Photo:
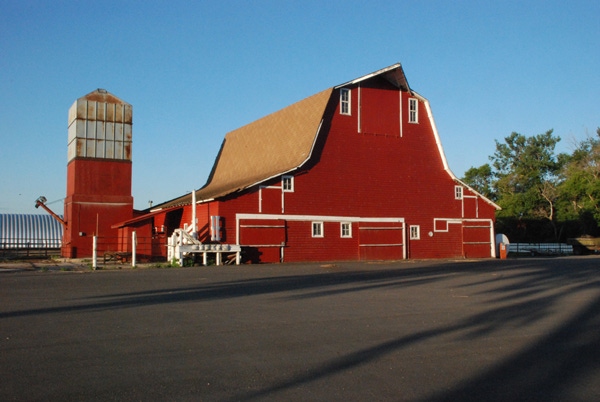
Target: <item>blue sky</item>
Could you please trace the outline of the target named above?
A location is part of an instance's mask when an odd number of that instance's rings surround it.
[[[59,214],[66,191],[67,133],[67,110],[76,99],[101,87],[133,105],[133,194],[138,210],[173,198],[204,185],[225,133],[313,94],[400,61],[412,88],[429,100],[450,167],[459,178],[469,167],[483,165],[495,149],[495,140],[501,141],[513,131],[532,136],[551,129],[562,138],[559,151],[570,152],[574,142],[594,133],[600,122],[600,1],[580,1],[281,1],[121,1],[117,2],[0,0],[0,213],[41,213],[33,207],[36,198],[44,194]]]

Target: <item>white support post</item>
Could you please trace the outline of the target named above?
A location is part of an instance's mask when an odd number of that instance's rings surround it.
[[[174,249],[173,240],[174,236],[172,234],[167,240],[167,259],[168,263],[171,263],[172,260],[174,255]]]
[[[132,253],[131,264],[134,269],[136,266],[136,262],[137,242],[137,236],[136,231],[133,231],[132,234]]]
[[[406,237],[407,231],[406,222],[404,221],[402,221],[402,227],[403,225],[402,232],[402,240],[403,246],[402,244],[403,249],[402,253],[403,255],[403,259],[405,259],[406,260],[408,256],[407,243],[406,238],[407,240],[407,235]]]
[[[195,240],[196,239],[198,238],[197,229],[196,203],[197,201],[196,198],[196,193],[194,189],[192,191],[192,232],[191,234]]]
[[[97,237],[95,234],[93,237],[93,246],[92,265],[92,269],[95,270],[97,269]]]

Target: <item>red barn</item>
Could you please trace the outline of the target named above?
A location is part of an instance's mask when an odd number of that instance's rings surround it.
[[[428,101],[410,89],[401,64],[389,67],[323,91],[227,134],[206,184],[201,189],[157,206],[148,214],[118,225],[125,239],[130,228],[154,232],[157,244],[152,247],[164,254],[165,239],[177,228],[191,227],[201,242],[240,245],[247,257],[262,262],[369,260],[419,258],[495,257],[494,228],[495,211],[500,208],[456,178],[448,167]]]

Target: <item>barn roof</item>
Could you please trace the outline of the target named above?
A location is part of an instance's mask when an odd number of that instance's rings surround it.
[[[404,91],[411,92],[410,88],[403,70],[400,63],[397,63],[393,65],[379,70],[374,72],[339,85],[334,88],[341,88],[347,86],[356,84],[376,76],[381,76],[393,85],[400,89]]]
[[[202,188],[196,191],[197,202],[206,201],[239,191],[300,167],[310,158],[328,102],[333,91],[338,88],[355,84],[373,77],[379,75],[403,90],[410,90],[400,63],[396,64],[329,89],[325,90],[231,132],[226,135],[207,182]],[[156,210],[189,204],[193,201],[190,193],[156,206],[151,210]]]
[[[230,132],[226,135],[206,185],[195,193],[198,201],[209,200],[238,191],[299,167],[309,158],[327,105],[333,89],[331,88],[307,98],[240,128]],[[191,203],[191,193],[157,206],[158,209]]]
[[[304,163],[311,154],[313,144],[321,123],[332,89],[328,89],[242,127],[227,134],[224,141],[206,186],[197,192],[197,200],[215,198],[247,187],[297,167]]]
[[[49,215],[35,214],[0,214],[0,248],[60,248],[62,240],[63,230],[62,224]]]

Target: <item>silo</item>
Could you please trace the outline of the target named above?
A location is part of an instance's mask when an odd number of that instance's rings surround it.
[[[99,252],[117,250],[117,230],[110,227],[115,223],[129,219],[133,216],[133,199],[131,195],[132,151],[132,106],[104,89],[98,89],[75,101],[69,110],[68,117],[67,178],[67,195],[65,201],[65,216],[66,226],[63,244],[63,257],[87,257],[92,255],[92,236],[97,234]]]

